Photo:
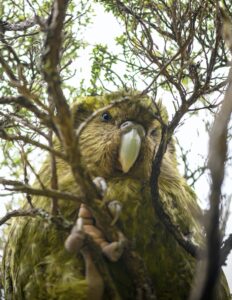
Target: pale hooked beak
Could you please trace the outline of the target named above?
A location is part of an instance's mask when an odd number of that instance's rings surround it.
[[[140,125],[131,121],[127,121],[122,124],[121,124],[120,128],[122,132],[121,138],[121,142],[119,152],[119,161],[121,165],[123,172],[126,173],[129,171],[134,164],[138,157],[141,147],[142,140],[145,135],[145,131],[143,127]]]

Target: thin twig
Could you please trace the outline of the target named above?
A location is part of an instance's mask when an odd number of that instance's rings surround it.
[[[26,184],[16,180],[12,180],[1,177],[0,178],[0,184],[2,184],[5,188],[5,189],[9,191],[13,191],[23,193],[29,193],[27,194],[42,196],[50,198],[55,197],[66,200],[75,201],[79,203],[82,201],[82,198],[68,192],[64,192],[56,190],[46,188],[44,189],[38,189]]]
[[[43,150],[45,150],[51,153],[65,161],[67,160],[66,156],[61,152],[53,148],[32,139],[28,136],[16,135],[11,134],[11,135],[6,132],[2,130],[0,130],[0,138],[5,140],[13,142],[16,141],[21,141],[25,143],[26,144],[30,144],[37,147]]]

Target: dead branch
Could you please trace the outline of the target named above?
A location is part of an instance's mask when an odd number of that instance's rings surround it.
[[[27,193],[33,195],[42,196],[51,198],[54,197],[66,200],[75,201],[79,203],[82,201],[82,197],[79,197],[72,194],[72,193],[55,190],[46,188],[44,189],[38,189],[26,184],[16,180],[12,180],[1,177],[0,178],[0,184],[2,184],[6,190],[11,191],[23,193]]]
[[[39,142],[32,139],[28,136],[24,136],[19,134],[15,135],[6,133],[4,130],[0,130],[0,138],[5,140],[13,142],[16,141],[21,141],[25,143],[26,144],[30,144],[43,150],[45,150],[51,153],[54,153],[54,155],[60,158],[65,161],[67,160],[66,156],[61,152],[56,150],[52,147],[45,145]]]
[[[35,114],[35,116],[42,120],[42,122],[46,122],[44,123],[49,127],[51,127],[52,126],[51,121],[49,116],[35,105],[34,105],[32,101],[25,97],[20,95],[20,96],[15,97],[11,97],[1,96],[0,99],[0,104],[11,104],[18,105],[27,109]]]
[[[21,210],[21,209],[19,210],[15,210],[8,212],[5,216],[0,219],[0,226],[5,224],[6,222],[15,217],[35,217],[37,215],[38,211],[38,209]]]
[[[190,298],[192,300],[196,300],[213,299],[216,283],[218,279],[220,270],[220,254],[221,238],[219,222],[220,212],[221,189],[224,177],[225,164],[227,152],[227,143],[228,125],[232,110],[232,101],[231,97],[232,93],[232,70],[231,68],[228,76],[229,84],[222,105],[211,130],[209,146],[209,158],[208,165],[212,180],[211,184],[210,205],[209,215],[206,226],[206,265],[203,269],[199,267],[200,279],[192,291]],[[223,257],[228,250],[225,251],[230,243],[230,239],[229,239],[226,247],[223,252]]]
[[[40,101],[39,96],[31,92],[29,88],[28,89],[27,84],[21,71],[18,77],[15,75],[8,63],[0,54],[0,63],[2,66],[9,79],[9,84],[13,87],[14,87],[18,90],[19,94],[23,95],[26,98],[31,99],[40,107],[46,111],[46,110],[49,111],[49,108],[48,108]],[[21,69],[20,65],[18,62],[19,69]]]
[[[13,218],[18,217],[39,217],[45,221],[46,222],[54,224],[60,231],[60,229],[65,231],[68,232],[71,230],[73,224],[59,215],[60,216],[53,216],[49,214],[49,213],[39,208],[31,208],[29,209],[24,209],[26,210],[21,209],[12,211],[7,213],[5,216],[0,219],[0,226],[6,224],[7,221]]]
[[[3,32],[10,31],[25,31],[25,30],[34,26],[38,24],[36,19],[34,18],[30,19],[28,19],[17,23],[11,24],[9,22],[1,21],[0,19],[0,27]]]
[[[232,234],[230,234],[228,238],[223,242],[220,253],[220,265],[224,265],[232,249]]]
[[[152,165],[152,169],[150,183],[152,198],[152,203],[156,212],[169,232],[174,236],[179,245],[183,247],[189,254],[196,258],[202,252],[200,248],[184,236],[178,226],[173,223],[169,215],[165,210],[159,196],[158,180],[160,173],[160,169],[163,157],[166,151],[167,145],[170,140],[171,136],[168,130],[173,127],[165,127],[163,124],[162,136],[160,144],[156,155]]]
[[[71,114],[66,100],[61,87],[61,80],[59,72],[59,66],[61,50],[62,40],[62,31],[65,18],[66,14],[66,11],[69,1],[64,1],[58,0],[54,2],[53,9],[47,27],[47,33],[44,46],[44,54],[42,59],[43,63],[43,72],[45,80],[48,86],[48,94],[51,98],[53,102],[56,109],[57,115],[57,119],[56,124],[61,134],[65,151],[67,147],[67,154],[71,155],[72,151],[69,150],[73,148],[73,139],[74,135],[73,132]]]

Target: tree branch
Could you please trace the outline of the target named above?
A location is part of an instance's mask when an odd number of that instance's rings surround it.
[[[228,76],[229,84],[220,110],[216,118],[211,131],[209,145],[209,158],[208,165],[212,179],[211,186],[209,215],[206,226],[206,238],[207,242],[206,247],[206,265],[203,269],[199,266],[200,279],[197,283],[197,287],[192,290],[190,300],[196,300],[213,299],[216,283],[219,277],[220,269],[220,251],[221,239],[219,219],[220,215],[220,211],[221,189],[224,177],[225,165],[227,150],[227,143],[228,125],[232,110],[232,67]],[[222,260],[227,250],[229,242],[224,247]]]
[[[34,26],[38,24],[36,18],[31,18],[17,23],[11,24],[9,22],[5,22],[1,20],[0,21],[0,31],[5,31],[3,32],[10,31],[25,31],[25,30]]]
[[[61,87],[61,80],[59,72],[59,66],[61,50],[62,40],[62,31],[66,14],[67,7],[69,2],[68,0],[55,0],[54,3],[52,12],[50,17],[48,21],[46,37],[44,47],[44,53],[42,58],[43,66],[42,68],[45,80],[48,86],[48,94],[51,98],[56,108],[57,116],[56,124],[60,132],[64,147],[68,155],[72,155],[73,142],[74,132],[73,134],[72,120],[70,110],[62,90]]]
[[[72,193],[55,190],[46,188],[44,189],[38,189],[31,186],[23,183],[19,181],[15,180],[6,179],[2,177],[0,177],[0,184],[2,184],[5,188],[5,189],[9,191],[13,191],[23,193],[27,193],[33,195],[42,196],[50,198],[54,198],[53,197],[62,199],[66,200],[75,201],[79,203],[82,201],[82,198],[74,195]]]

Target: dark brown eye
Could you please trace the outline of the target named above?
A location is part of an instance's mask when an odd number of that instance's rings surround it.
[[[155,137],[157,134],[157,129],[153,129],[150,131],[150,135],[153,137]]]
[[[110,121],[112,118],[112,117],[109,112],[105,112],[103,113],[102,113],[101,117],[101,121],[106,122]]]

